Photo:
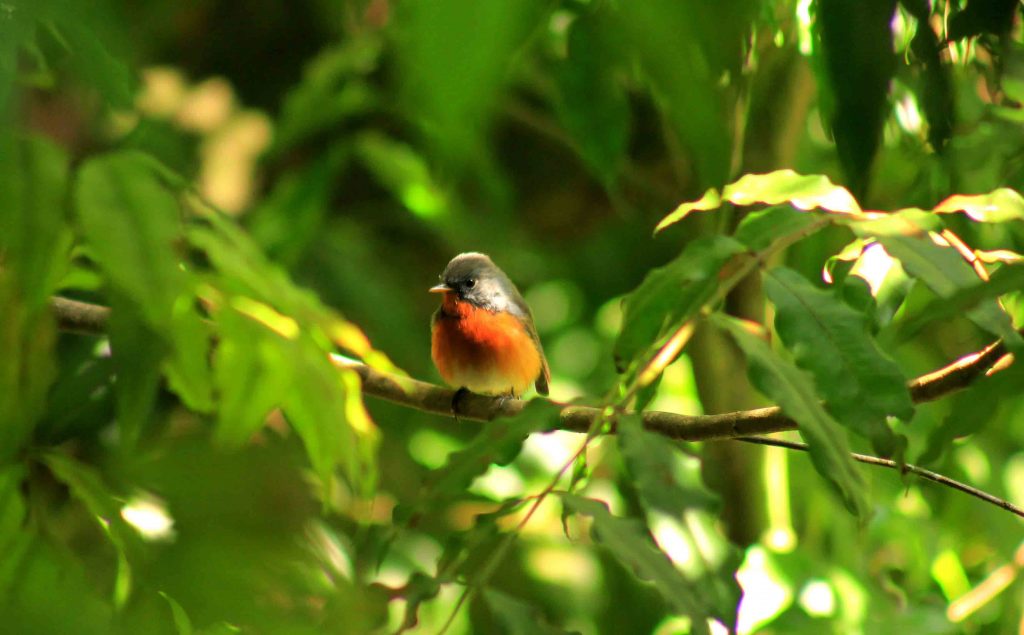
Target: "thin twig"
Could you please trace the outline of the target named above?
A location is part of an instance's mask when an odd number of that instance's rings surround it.
[[[970,495],[1024,518],[1024,509],[1017,506],[1005,500],[951,478],[911,464],[901,464],[891,460],[857,453],[850,454],[857,461],[867,464],[881,466],[907,473],[911,473]],[[778,447],[805,452],[809,451],[808,446],[804,443],[762,436],[745,436],[736,438],[736,440],[755,444]]]

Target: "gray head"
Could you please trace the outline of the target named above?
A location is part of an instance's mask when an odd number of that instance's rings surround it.
[[[461,300],[492,311],[510,311],[517,315],[527,314],[524,301],[513,283],[493,262],[487,255],[475,252],[461,253],[451,260],[440,277],[441,283],[430,289],[432,292],[453,293]]]

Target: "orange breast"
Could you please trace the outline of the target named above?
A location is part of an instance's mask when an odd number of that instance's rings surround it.
[[[432,334],[432,357],[443,378],[453,386],[464,387],[481,394],[507,394],[522,395],[541,373],[541,358],[536,346],[528,332],[516,317],[508,313],[495,313],[446,297],[445,311],[454,315],[437,317]]]

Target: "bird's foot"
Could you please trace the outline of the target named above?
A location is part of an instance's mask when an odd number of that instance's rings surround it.
[[[459,403],[470,391],[464,387],[459,387],[454,393],[451,400],[450,407],[451,413],[457,422],[459,418]]]

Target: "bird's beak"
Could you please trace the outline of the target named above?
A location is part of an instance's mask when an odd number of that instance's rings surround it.
[[[443,283],[430,287],[429,292],[434,293],[447,293],[453,291],[450,287]]]

